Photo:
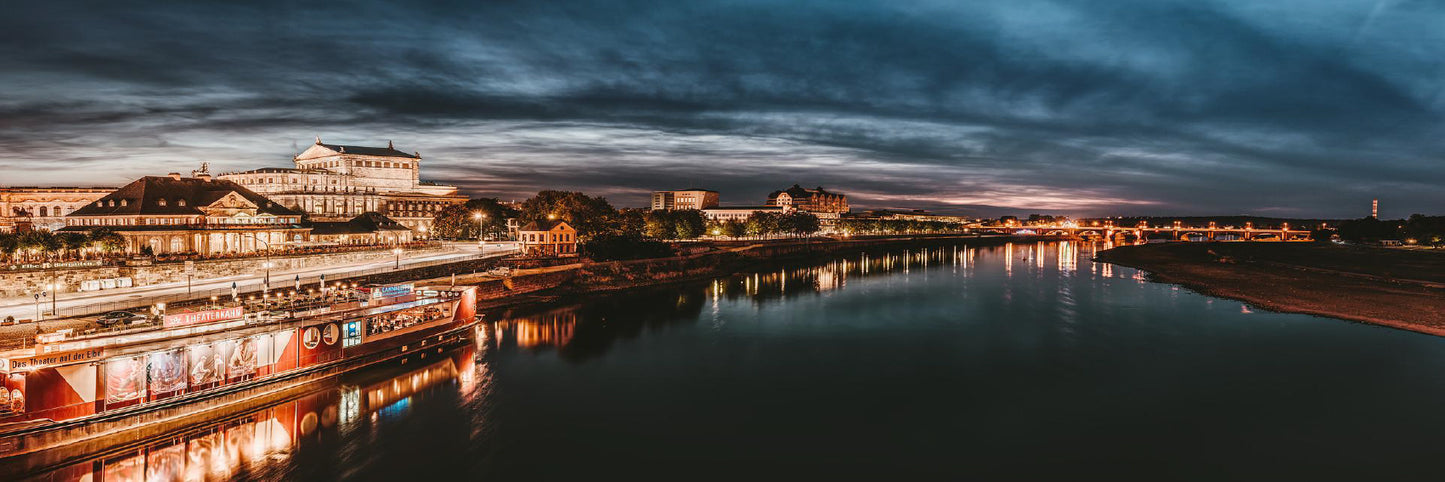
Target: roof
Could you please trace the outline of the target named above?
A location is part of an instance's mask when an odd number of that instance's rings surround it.
[[[395,149],[389,142],[387,147],[378,147],[358,146],[331,144],[322,143],[318,141],[314,146],[320,147],[338,154],[346,154],[367,156],[388,157],[393,157],[413,159],[421,159],[419,155],[412,153],[408,153]],[[325,154],[308,156],[308,158],[321,157],[325,156]],[[308,148],[309,151],[315,148]]]
[[[281,205],[232,181],[222,179],[176,178],[165,176],[146,176],[130,183],[73,212],[67,216],[152,215],[205,215],[201,209],[233,193],[256,205],[258,214],[264,214],[294,216],[302,213]],[[166,205],[160,205],[163,199]]]
[[[731,210],[767,211],[780,210],[784,208],[780,206],[774,206],[765,205],[761,206],[716,206],[702,209],[702,211]]]
[[[565,225],[571,229],[571,225],[561,220],[544,220],[542,221],[534,221],[527,224],[520,228],[519,231],[550,231],[561,225]]]
[[[327,171],[316,169],[279,168],[273,167],[266,168],[260,168],[251,170],[223,173],[221,176],[244,174],[274,173],[321,173]]]
[[[365,212],[345,222],[314,222],[310,223],[312,235],[368,234],[383,231],[408,231],[409,229],[392,219],[377,212]]]
[[[837,196],[841,194],[829,192],[824,189],[820,186],[815,189],[810,189],[802,188],[799,184],[795,184],[786,190],[776,191],[769,194],[769,199],[773,199],[786,192],[791,198],[807,198],[816,195],[832,195]]]
[[[695,191],[717,193],[718,191],[708,189],[698,188],[686,188],[684,189],[676,189],[668,191],[661,191],[664,192],[674,192]]]

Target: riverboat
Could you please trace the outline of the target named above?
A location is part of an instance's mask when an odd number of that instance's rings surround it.
[[[394,285],[363,288],[348,302],[292,311],[273,312],[264,317],[248,316],[240,306],[165,316],[162,326],[87,337],[49,338],[31,348],[0,352],[0,392],[0,457],[14,456],[125,431],[138,424],[166,422],[200,410],[245,403],[316,376],[326,376],[415,353],[471,339],[477,321],[475,287],[420,287]]]

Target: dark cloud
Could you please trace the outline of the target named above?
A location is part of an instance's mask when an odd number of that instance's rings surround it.
[[[81,168],[93,182],[121,183],[128,177],[209,162],[228,169],[280,164],[313,134],[339,142],[378,143],[391,139],[426,156],[426,177],[455,183],[476,194],[521,197],[540,188],[562,187],[604,193],[621,205],[640,205],[649,189],[701,185],[722,191],[726,202],[757,203],[768,191],[797,182],[849,192],[864,207],[920,207],[990,214],[1034,210],[1096,214],[1237,213],[1355,216],[1373,196],[1405,212],[1438,212],[1445,173],[1438,166],[1445,95],[1441,4],[1417,0],[1348,3],[1150,0],[1102,2],[1019,0],[988,2],[613,1],[586,2],[187,2],[170,4],[27,2],[8,7],[0,27],[0,145],[6,178],[16,183],[74,183]],[[15,167],[38,163],[58,168],[38,171]]]

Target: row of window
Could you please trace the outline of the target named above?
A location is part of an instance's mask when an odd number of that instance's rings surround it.
[[[121,226],[144,225],[185,225],[208,224],[220,225],[225,224],[233,225],[270,224],[290,224],[300,222],[298,217],[277,217],[263,216],[261,217],[231,217],[213,218],[191,217],[165,217],[161,218],[149,217],[144,218],[126,217],[92,218],[67,219],[68,225],[75,226]]]
[[[536,243],[548,242],[555,243],[565,243],[574,241],[574,235],[570,233],[521,233],[522,241]]]
[[[53,207],[45,206],[39,206],[35,211],[37,217],[62,216],[74,210],[73,209],[67,210],[58,205]],[[17,217],[30,216],[31,212],[20,206],[16,206],[12,208],[12,215]]]

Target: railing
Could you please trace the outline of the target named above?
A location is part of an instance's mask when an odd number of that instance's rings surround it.
[[[159,303],[173,304],[191,300],[207,300],[214,297],[218,300],[230,301],[231,289],[227,287],[160,296],[142,297],[118,301],[89,303],[83,306],[62,308],[52,313],[47,305],[42,307],[47,319],[72,317],[99,314],[114,311],[124,311],[136,308],[148,308]],[[325,274],[328,283],[353,278],[396,272],[395,268],[391,266],[360,270],[344,271]],[[402,266],[402,270],[417,269],[477,260],[500,253],[467,255],[463,257],[406,264]],[[262,284],[252,281],[247,284],[238,286],[237,291],[242,298],[252,294],[260,294],[263,290]],[[278,292],[291,290],[295,281],[290,279],[278,280],[274,277],[269,291]],[[302,289],[318,286],[316,276],[303,277]],[[61,294],[61,301],[65,301],[65,295]]]

